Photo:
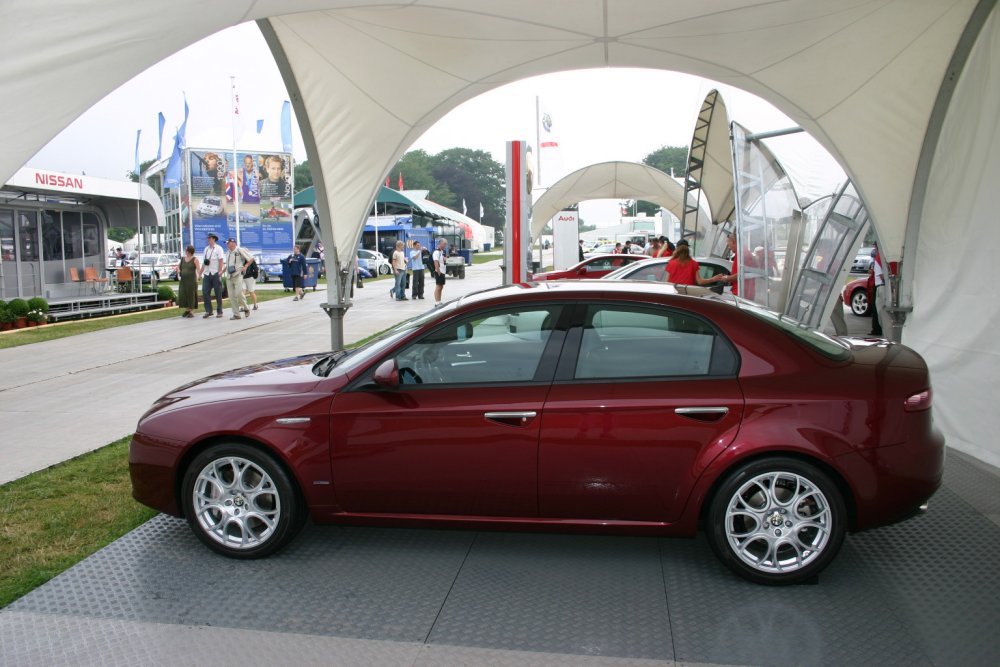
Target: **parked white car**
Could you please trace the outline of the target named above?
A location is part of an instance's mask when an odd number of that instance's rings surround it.
[[[176,268],[180,260],[179,254],[163,253],[165,254],[145,254],[140,256],[140,274],[144,282],[148,282],[155,272],[157,281],[176,278]]]
[[[221,215],[224,209],[221,198],[218,196],[205,196],[195,211],[200,215],[207,216],[214,216]]]
[[[386,256],[379,252],[365,249],[357,249],[357,258],[359,266],[365,269],[374,276],[379,274],[386,275],[392,273],[391,263]]]

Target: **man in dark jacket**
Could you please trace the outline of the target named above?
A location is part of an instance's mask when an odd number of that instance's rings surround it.
[[[299,245],[293,246],[293,252],[286,260],[289,270],[292,282],[296,295],[292,301],[298,301],[304,298],[304,279],[307,274],[307,267],[305,258],[301,253]]]

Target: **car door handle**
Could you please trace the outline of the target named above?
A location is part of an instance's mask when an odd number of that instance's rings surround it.
[[[537,412],[533,411],[513,411],[509,412],[490,412],[484,413],[484,417],[489,420],[513,426],[526,425],[537,416]]]
[[[677,415],[699,421],[708,422],[719,421],[728,414],[729,408],[724,406],[705,406],[701,407],[681,407],[674,410]]]

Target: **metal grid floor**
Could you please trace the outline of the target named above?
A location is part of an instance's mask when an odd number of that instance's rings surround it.
[[[240,562],[214,555],[197,541],[182,520],[158,516],[0,612],[0,665],[100,664],[104,665],[191,664],[538,665],[752,664],[757,665],[995,665],[1000,657],[1000,475],[993,469],[950,450],[944,486],[932,500],[930,512],[900,524],[848,537],[840,555],[814,586],[766,588],[738,580],[715,559],[703,537],[692,540],[434,530],[309,526],[284,552],[267,560]]]

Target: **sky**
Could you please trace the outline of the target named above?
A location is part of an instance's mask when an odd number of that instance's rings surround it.
[[[533,145],[536,140],[536,100],[552,119],[552,132],[560,148],[546,149],[540,166],[542,186],[551,185],[557,178],[587,165],[612,160],[638,161],[663,145],[687,146],[701,102],[712,87],[721,90],[732,118],[755,132],[794,127],[794,123],[768,103],[748,93],[707,80],[678,73],[648,70],[599,69],[576,71],[530,78],[491,91],[457,107],[410,146],[433,154],[455,146],[488,151],[501,164],[505,162],[506,141],[522,139]],[[29,160],[26,166],[108,178],[124,178],[135,162],[137,129],[141,131],[138,154],[140,162],[157,157],[157,113],[162,112],[166,119],[161,155],[170,156],[175,129],[182,121],[185,94],[190,108],[187,145],[214,148],[233,146],[232,98],[235,85],[243,127],[237,142],[240,150],[280,150],[279,110],[288,96],[273,59],[255,24],[248,23],[222,31],[183,50],[133,78],[86,112]],[[806,134],[768,141],[770,148],[816,192],[801,193],[813,198],[829,192],[844,176],[834,160]],[[618,202],[581,203],[581,217],[590,224],[617,224]],[[293,153],[297,163],[307,159],[299,131],[293,116]],[[256,135],[256,119],[264,119],[263,133]]]

